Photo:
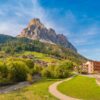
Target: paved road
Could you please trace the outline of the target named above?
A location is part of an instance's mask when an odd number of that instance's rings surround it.
[[[79,99],[73,98],[65,95],[58,91],[57,88],[58,85],[65,81],[67,81],[73,78],[69,78],[64,80],[63,80],[53,83],[55,84],[50,85],[49,90],[49,92],[57,98],[61,100],[81,100]]]

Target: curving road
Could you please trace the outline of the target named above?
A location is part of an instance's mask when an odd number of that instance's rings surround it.
[[[49,91],[52,95],[61,100],[81,100],[79,99],[73,98],[65,95],[58,91],[57,88],[58,85],[65,81],[67,81],[73,78],[72,76],[71,78],[70,78],[56,82],[53,84],[49,86]]]

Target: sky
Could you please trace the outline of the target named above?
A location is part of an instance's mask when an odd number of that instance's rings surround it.
[[[93,60],[97,60],[100,61],[100,0],[0,0],[0,34],[5,34],[15,36],[19,34],[22,30],[24,28],[25,28],[30,21],[30,20],[34,18],[38,18],[44,23],[47,28],[54,28],[57,33],[60,34],[60,33],[65,35],[68,39],[77,49],[79,53],[88,58]]]

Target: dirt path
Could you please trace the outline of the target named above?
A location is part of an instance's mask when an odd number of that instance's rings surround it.
[[[49,92],[57,98],[61,100],[81,100],[79,99],[73,98],[65,95],[58,91],[57,88],[58,85],[65,81],[67,81],[73,78],[72,76],[71,78],[70,78],[63,80],[57,82],[51,85],[50,84],[49,91]]]
[[[71,78],[70,78],[56,82],[53,84],[49,86],[49,92],[57,98],[61,100],[80,100],[82,99],[78,99],[67,96],[63,94],[59,91],[57,90],[57,86],[62,83],[62,82],[67,81],[73,78],[72,76]],[[100,75],[94,74],[96,75],[83,75],[81,76],[85,76],[93,78],[97,78],[95,79],[99,78],[100,80]],[[98,84],[99,86],[100,84],[100,83],[99,83],[96,81]]]
[[[20,83],[13,85],[7,87],[3,89],[0,89],[0,94],[3,93],[9,93],[9,92],[17,90],[22,88],[26,86],[29,86],[30,85],[29,82],[20,82]]]
[[[9,86],[5,86],[1,88],[0,89],[0,94],[7,93],[20,89],[27,86],[31,85],[29,82],[25,81],[24,82],[20,82],[14,85]],[[34,75],[33,78],[33,83],[41,79],[40,75]]]

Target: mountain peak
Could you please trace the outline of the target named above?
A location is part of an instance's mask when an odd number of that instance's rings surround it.
[[[32,26],[36,26],[41,28],[45,27],[44,26],[41,22],[39,18],[35,18],[31,20],[28,26],[28,27]]]
[[[27,27],[23,30],[22,31],[18,36],[19,37],[25,37],[29,38],[33,40],[38,40],[42,42],[51,43],[49,44],[54,44],[62,46],[66,48],[69,48],[76,52],[77,52],[76,48],[67,40],[67,37],[62,34],[57,34],[54,29],[50,28],[51,29],[47,29],[41,22],[38,18],[34,18],[36,19],[32,19],[29,24],[28,27]]]

